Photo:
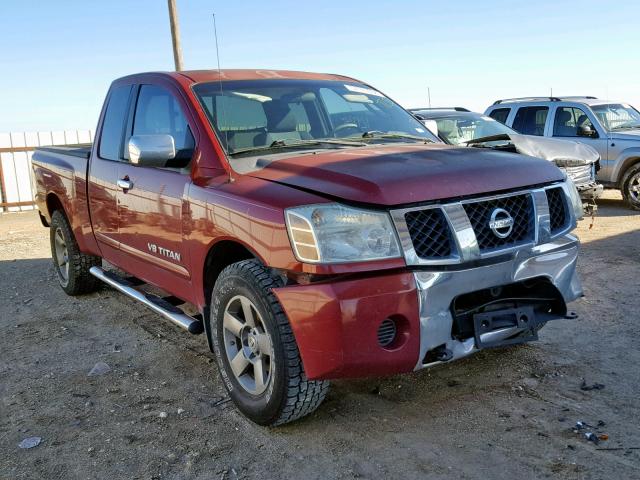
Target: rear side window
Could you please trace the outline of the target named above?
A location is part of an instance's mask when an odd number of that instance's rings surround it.
[[[494,110],[489,113],[489,116],[495,120],[501,123],[506,124],[507,119],[511,110],[510,108],[500,108]]]
[[[523,134],[530,135],[543,136],[547,117],[548,115],[548,107],[542,106],[536,106],[532,107],[522,107],[517,111],[512,128]]]
[[[132,87],[131,84],[113,88],[109,97],[107,108],[104,119],[102,129],[99,148],[99,157],[104,159],[113,160],[119,160],[121,156],[121,142],[124,130],[127,112],[128,101]]]
[[[176,158],[182,158],[182,155],[191,155],[195,142],[185,117],[180,106],[174,96],[168,91],[163,88],[153,85],[142,85],[139,93],[134,120],[133,135],[168,134],[174,138],[176,151]]]

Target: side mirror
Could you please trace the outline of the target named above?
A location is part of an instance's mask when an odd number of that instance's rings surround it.
[[[597,132],[588,125],[579,125],[577,131],[577,135],[581,137],[588,137],[597,138],[598,136]]]
[[[165,167],[168,161],[176,157],[175,141],[172,136],[167,134],[154,134],[152,135],[133,135],[128,142],[128,152],[131,163],[138,166],[155,167]]]

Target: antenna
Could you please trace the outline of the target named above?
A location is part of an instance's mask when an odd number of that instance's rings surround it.
[[[222,102],[221,106],[222,120],[223,122],[219,122],[222,124],[226,118],[225,105],[223,98],[224,97],[222,75],[220,64],[220,60],[217,29],[216,21],[216,17],[215,13],[212,13],[213,18],[214,34],[216,51],[217,65],[220,95],[220,99]],[[229,151],[228,136],[228,131],[227,129],[224,130],[225,144],[225,148]],[[231,169],[229,169],[229,181],[230,183],[234,181],[231,173]]]
[[[429,87],[427,88],[428,92],[428,103],[430,109],[431,107],[431,100],[430,93],[430,89]]]

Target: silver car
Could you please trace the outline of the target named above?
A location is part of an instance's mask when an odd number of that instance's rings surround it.
[[[487,116],[473,112],[461,107],[451,108],[414,108],[410,110],[428,129],[446,143],[454,145],[481,147],[520,153],[545,159],[553,162],[571,178],[579,191],[586,213],[593,213],[596,209],[595,200],[601,196],[603,187],[595,181],[600,156],[594,149],[580,143],[564,139],[552,139],[520,134],[503,124]]]
[[[596,178],[607,187],[620,189],[627,204],[633,209],[640,210],[640,112],[632,106],[623,102],[601,100],[591,96],[584,97],[535,97],[499,100],[485,110],[485,114],[523,134],[574,140],[591,146],[597,150],[601,157],[601,168]]]

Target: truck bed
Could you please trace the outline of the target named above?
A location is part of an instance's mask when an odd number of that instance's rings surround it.
[[[83,158],[88,160],[91,152],[92,143],[85,143],[87,144],[82,144],[62,146],[54,146],[38,147],[36,150],[73,156]]]

